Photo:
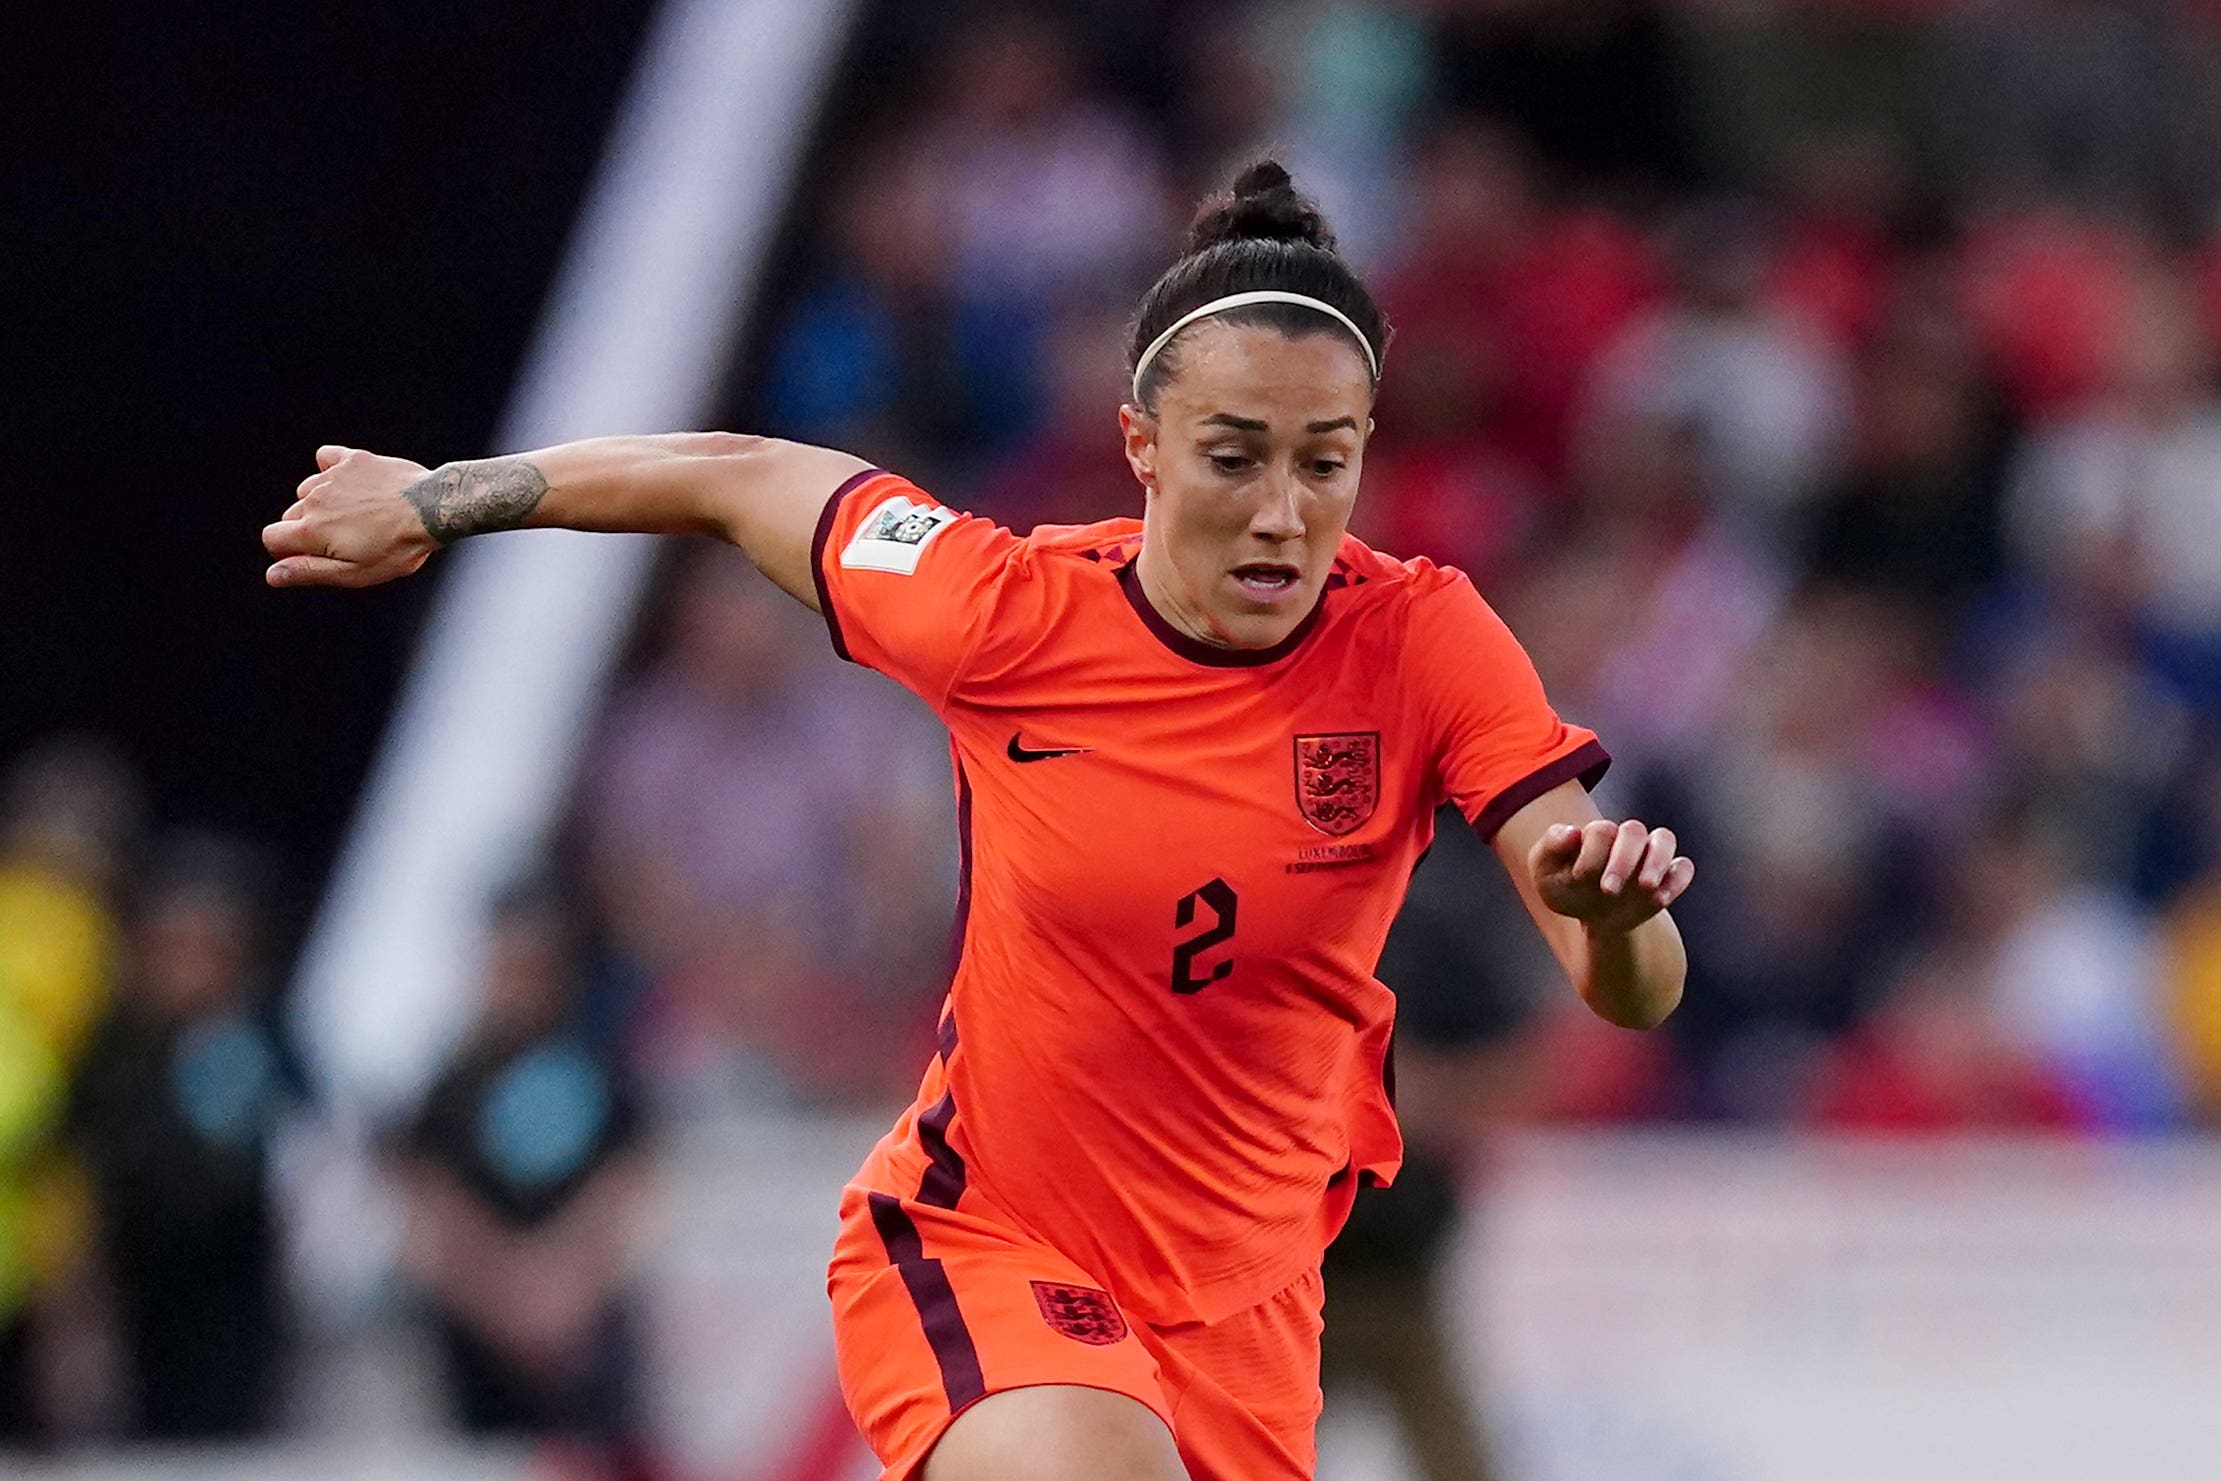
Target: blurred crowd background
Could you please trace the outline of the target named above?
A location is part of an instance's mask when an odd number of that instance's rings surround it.
[[[1913,1130],[2013,1126],[2108,1134],[2194,1126],[2221,1109],[2221,1000],[2214,937],[2221,717],[2221,72],[2221,16],[2136,4],[1686,6],[1503,1],[1295,7],[1076,5],[953,31],[921,18],[882,29],[861,114],[826,167],[803,251],[772,313],[741,424],[856,450],[1014,528],[1140,512],[1114,439],[1126,316],[1193,209],[1263,144],[1284,155],[1373,280],[1396,329],[1355,529],[1369,542],[1465,568],[1528,645],[1560,710],[1599,730],[1617,757],[1605,805],[1676,827],[1702,871],[1682,915],[1694,962],[1685,1007],[1659,1036],[1564,1029],[1537,1114]],[[708,558],[678,587],[675,638],[649,686],[702,666]],[[1518,925],[1483,910],[1464,925],[1478,957],[1517,959]],[[744,911],[766,897],[731,869],[698,858],[697,879]],[[928,741],[890,725],[875,767],[892,780]],[[635,737],[597,775],[676,774]],[[1458,850],[1429,869],[1487,875],[1496,867]],[[749,833],[747,800],[714,834]],[[1506,989],[1563,1009],[1563,992]],[[932,884],[885,881],[905,901]]]
[[[1530,648],[1560,711],[1598,730],[1617,758],[1600,804],[1675,829],[1700,871],[1678,917],[1692,960],[1684,1007],[1662,1032],[1629,1036],[1590,1020],[1556,979],[1489,854],[1449,818],[1381,970],[1401,998],[1416,1193],[1495,1125],[1698,1123],[1805,1131],[2149,1136],[2221,1125],[2221,12],[2133,0],[1815,0],[1764,6],[1553,0],[1258,5],[1072,0],[949,23],[924,7],[878,3],[859,32],[728,408],[729,425],[839,446],[906,473],[945,501],[1020,528],[1140,512],[1116,439],[1127,312],[1173,254],[1193,203],[1268,146],[1320,200],[1396,326],[1355,531],[1379,548],[1463,567]],[[658,1130],[742,1108],[803,1114],[897,1106],[928,1056],[956,875],[945,745],[921,705],[829,654],[821,625],[724,548],[674,548],[555,847],[488,905],[484,1016],[419,1109],[383,1131],[384,1166],[411,1212],[399,1263],[442,1353],[457,1421],[478,1429],[573,1427],[624,1449],[637,1424],[623,1254]],[[53,735],[13,759],[0,790],[0,1443],[253,1434],[278,1421],[288,1321],[271,1153],[281,1123],[317,1112],[287,1033],[283,949],[303,909],[280,857],[242,838],[151,827],[136,758],[101,736]],[[1388,1261],[1424,1244],[1444,1215],[1408,1211],[1370,1236]]]

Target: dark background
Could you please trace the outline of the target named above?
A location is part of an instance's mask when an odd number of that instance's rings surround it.
[[[9,345],[8,488],[0,511],[0,757],[60,728],[110,734],[145,770],[156,822],[212,823],[271,841],[309,898],[344,824],[438,576],[370,593],[275,593],[262,586],[258,529],[284,509],[322,441],[350,441],[435,462],[486,451],[644,28],[646,3],[404,0],[369,7],[89,5],[46,16],[10,50],[0,259]]]

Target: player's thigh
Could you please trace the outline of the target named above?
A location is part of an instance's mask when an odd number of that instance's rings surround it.
[[[1052,1384],[1004,1390],[987,1396],[956,1417],[928,1456],[922,1481],[1189,1481],[1170,1433],[1160,1415],[1129,1395],[1076,1385]]]
[[[837,1368],[845,1401],[892,1481],[912,1481],[950,1429],[979,1409],[991,1413],[967,1449],[988,1445],[1008,1424],[992,1416],[1042,1404],[1040,1399],[1005,1402],[1004,1393],[1058,1386],[1120,1399],[1147,1419],[1158,1442],[1168,1433],[1171,1412],[1154,1357],[1107,1291],[1094,1287],[1072,1261],[983,1212],[947,1210],[852,1188],[828,1282],[833,1308]],[[1103,1422],[1101,1397],[1064,1404],[1083,1435],[1094,1435]],[[1057,1471],[1009,1473],[1057,1477]]]

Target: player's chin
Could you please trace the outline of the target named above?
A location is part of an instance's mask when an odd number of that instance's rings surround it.
[[[1251,578],[1229,575],[1224,583],[1227,594],[1219,613],[1221,625],[1227,636],[1241,647],[1270,647],[1286,638],[1309,611],[1317,597],[1316,584],[1298,576],[1278,583],[1263,583]]]

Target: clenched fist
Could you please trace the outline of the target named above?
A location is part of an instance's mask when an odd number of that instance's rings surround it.
[[[1616,823],[1600,818],[1581,826],[1561,823],[1548,829],[1532,848],[1527,863],[1539,897],[1553,912],[1580,921],[1594,933],[1629,932],[1667,907],[1686,889],[1694,875],[1694,861],[1675,853],[1676,839],[1669,828],[1650,829],[1637,820]]]
[[[432,477],[431,470],[411,461],[330,445],[317,449],[318,471],[299,484],[295,503],[261,533],[264,547],[274,559],[265,576],[271,586],[370,587],[416,572],[439,545],[412,493]]]

